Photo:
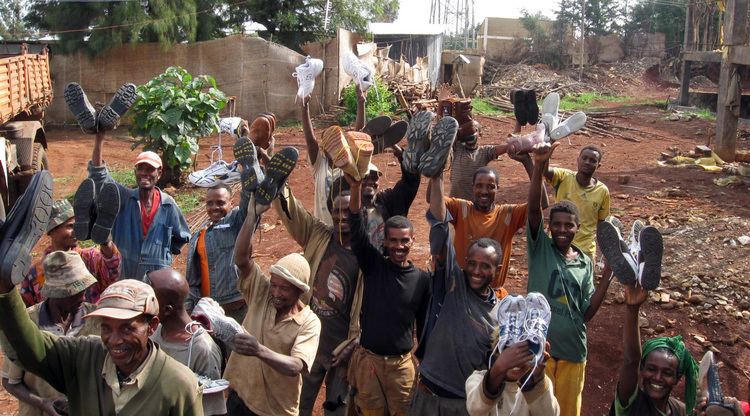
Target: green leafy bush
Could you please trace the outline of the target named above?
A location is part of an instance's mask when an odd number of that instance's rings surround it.
[[[194,77],[181,67],[169,67],[164,73],[137,88],[137,99],[131,110],[134,119],[129,133],[138,139],[132,147],[142,146],[146,150],[154,151],[161,154],[165,167],[160,184],[172,183],[179,186],[181,173],[188,170],[192,162],[192,156],[198,152],[198,139],[218,131],[219,111],[228,103],[224,93],[217,89],[215,79],[207,75]]]
[[[397,105],[394,94],[387,88],[388,87],[377,79],[374,85],[368,89],[367,93],[365,110],[366,114],[366,119],[368,120],[381,115],[387,115],[391,116],[397,108]],[[357,97],[355,84],[353,83],[343,89],[342,99],[346,111],[340,114],[338,122],[342,125],[348,125],[352,123],[356,120]]]

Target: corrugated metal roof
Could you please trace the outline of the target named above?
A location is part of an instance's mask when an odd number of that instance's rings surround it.
[[[439,35],[444,33],[447,28],[445,25],[433,24],[417,24],[413,22],[403,22],[399,23],[369,23],[369,32],[375,35]]]

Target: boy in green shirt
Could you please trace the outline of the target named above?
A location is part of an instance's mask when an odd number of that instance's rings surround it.
[[[542,179],[552,153],[559,143],[551,144],[537,144],[533,150],[534,166],[528,200],[527,242],[529,275],[527,292],[541,292],[548,301],[552,314],[547,338],[551,346],[551,357],[547,364],[546,373],[553,382],[555,394],[559,404],[562,416],[580,415],[587,351],[586,344],[586,324],[595,314],[604,298],[611,280],[603,278],[600,285],[594,290],[592,260],[579,248],[572,243],[579,228],[579,215],[575,204],[569,201],[558,202],[550,208],[549,223],[550,236],[545,232],[541,205]],[[605,277],[610,274],[605,270]]]

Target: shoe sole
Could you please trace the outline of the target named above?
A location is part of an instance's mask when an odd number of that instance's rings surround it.
[[[98,127],[103,130],[109,130],[114,129],[120,119],[130,108],[135,102],[137,98],[136,90],[136,86],[130,82],[121,86],[107,105],[103,107],[99,113],[97,121],[98,123]]]
[[[8,215],[6,221],[2,227],[2,242],[0,242],[0,257],[2,261],[0,265],[0,275],[11,278],[13,284],[19,284],[29,270],[31,263],[31,251],[45,231],[49,221],[53,202],[52,185],[52,177],[48,171],[42,171],[35,174],[25,192],[17,201]]]
[[[97,117],[94,109],[87,98],[85,93],[80,85],[76,83],[69,83],[64,90],[64,99],[68,108],[75,117],[76,121],[85,133],[96,133],[97,125]]]
[[[390,126],[391,126],[392,120],[389,116],[380,116],[374,118],[367,123],[361,131],[373,137],[374,137],[383,135]]]
[[[94,221],[92,217],[95,204],[96,192],[95,182],[91,179],[87,178],[80,184],[75,193],[73,204],[75,221],[74,226],[74,234],[77,240],[82,241],[90,240],[91,225]]]
[[[299,153],[294,147],[286,147],[274,155],[268,164],[265,178],[256,191],[256,203],[263,205],[268,205],[275,199],[284,183],[295,167],[297,162]]]
[[[421,149],[420,142],[429,142],[430,127],[436,115],[429,111],[421,111],[416,114],[409,123],[406,134],[407,142],[407,148],[404,152],[403,157],[403,164],[406,171],[413,173],[418,173],[418,167],[423,150]]]
[[[96,219],[91,230],[91,240],[100,245],[106,243],[109,239],[112,228],[119,213],[120,205],[120,199],[119,190],[116,184],[111,182],[107,182],[102,185],[96,199]]]
[[[661,267],[663,252],[663,240],[661,235],[657,229],[648,225],[642,229],[640,235],[640,242],[641,254],[644,263],[641,278],[641,284],[645,290],[652,290],[659,286],[661,274]]]
[[[527,125],[527,120],[525,98],[525,94],[523,90],[516,90],[511,93],[513,96],[514,114],[516,119],[521,126]]]
[[[400,120],[390,126],[381,137],[373,140],[374,150],[374,154],[382,153],[386,149],[394,146],[401,142],[406,135],[409,125],[406,121]]]
[[[458,122],[452,117],[446,116],[441,119],[434,128],[432,132],[432,138],[430,148],[420,157],[419,170],[424,176],[430,177],[434,177],[440,174],[443,170],[452,148],[458,129]]]
[[[622,284],[630,284],[636,281],[636,276],[635,272],[626,259],[620,243],[621,238],[615,226],[609,222],[603,221],[597,225],[596,235],[597,237],[597,242],[609,266],[613,271],[615,275]]]
[[[584,127],[587,119],[585,113],[581,112],[577,112],[572,115],[567,119],[560,124],[550,133],[550,137],[553,142],[561,139],[575,133],[579,130]]]
[[[539,108],[536,99],[536,92],[533,90],[525,90],[526,98],[526,113],[527,123],[531,125],[537,124],[539,120]]]
[[[233,149],[235,158],[242,167],[241,178],[242,187],[245,192],[255,192],[264,177],[263,173],[258,163],[257,152],[255,147],[251,140],[245,138],[241,138],[236,141]]]

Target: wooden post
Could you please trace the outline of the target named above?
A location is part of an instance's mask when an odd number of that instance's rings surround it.
[[[686,60],[684,54],[683,56],[681,71],[681,86],[678,104],[682,106],[689,106],[689,89],[691,74],[691,61]],[[686,6],[686,15],[683,48],[683,53],[694,50],[693,39],[693,31],[694,29],[692,19],[693,4],[691,3]]]
[[[737,65],[733,64],[735,46],[741,46],[747,43],[747,22],[748,0],[728,0],[724,17],[724,44],[720,71],[719,88],[717,103],[717,117],[716,140],[714,146],[714,152],[727,162],[733,162],[735,158],[738,117],[728,106],[729,102],[728,97],[737,86],[733,75],[736,71]],[[734,103],[739,106],[739,102]]]

